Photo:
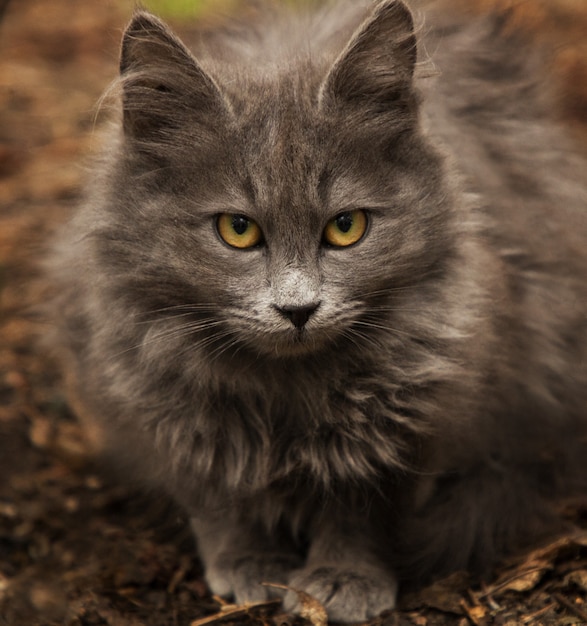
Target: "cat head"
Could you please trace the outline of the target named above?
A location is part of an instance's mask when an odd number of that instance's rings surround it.
[[[199,59],[157,18],[145,12],[136,13],[124,35],[121,58],[122,108],[123,112],[121,150],[113,172],[115,201],[109,210],[111,223],[102,248],[104,261],[119,268],[120,291],[140,309],[197,316],[192,328],[208,333],[211,346],[224,341],[268,355],[288,356],[320,350],[341,340],[355,346],[363,336],[386,326],[373,317],[389,317],[388,301],[399,287],[418,284],[437,269],[449,244],[447,231],[449,208],[440,159],[427,143],[419,128],[417,91],[413,85],[417,54],[412,18],[406,6],[398,0],[385,0],[374,5],[347,41],[337,47],[339,27],[332,15],[332,42],[284,55],[268,45],[253,61]]]

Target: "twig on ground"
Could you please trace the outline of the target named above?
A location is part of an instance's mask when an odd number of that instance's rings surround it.
[[[220,612],[191,622],[190,626],[207,626],[213,624],[218,624],[225,621],[230,621],[248,615],[251,611],[261,609],[271,609],[276,608],[281,605],[281,600],[277,599],[254,603],[249,603],[241,605],[227,605],[223,606]]]
[[[566,609],[570,612],[577,617],[582,620],[583,623],[587,624],[587,613],[579,607],[574,604],[560,593],[554,592],[552,595],[553,599],[561,606]]]

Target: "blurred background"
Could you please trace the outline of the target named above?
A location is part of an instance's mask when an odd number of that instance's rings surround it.
[[[0,626],[112,624],[118,626],[200,625],[201,618],[218,613],[220,602],[208,596],[181,513],[161,498],[145,497],[117,484],[93,464],[84,435],[63,397],[54,363],[37,347],[45,329],[32,311],[45,296],[47,288],[38,267],[47,241],[79,201],[88,156],[99,148],[99,128],[107,116],[100,109],[100,96],[116,76],[120,37],[134,7],[131,0],[0,0]],[[489,593],[469,590],[466,579],[454,579],[430,594],[407,599],[402,611],[381,624],[562,624],[587,623],[587,538],[565,540],[504,569],[501,585]],[[497,6],[513,5],[512,27],[527,31],[538,45],[546,44],[553,50],[551,70],[560,105],[556,113],[587,150],[587,0],[438,0],[452,10],[472,15]],[[143,0],[143,5],[165,18],[178,29],[211,28],[225,15],[243,9],[243,0]],[[277,625],[290,623],[273,606],[239,613],[232,623]],[[575,510],[569,513],[575,524],[585,513]],[[283,0],[297,5],[310,0]]]

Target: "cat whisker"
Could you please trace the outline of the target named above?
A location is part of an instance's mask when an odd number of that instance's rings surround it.
[[[220,346],[214,350],[209,354],[210,363],[212,363],[219,360],[222,355],[232,348],[240,345],[238,341],[234,336],[234,334],[230,331],[226,331],[222,338],[232,336],[232,341],[230,341],[225,344]],[[234,351],[238,353],[238,350]]]
[[[174,313],[161,317],[153,319],[149,319],[141,320],[135,322],[136,325],[150,325],[159,323],[163,323],[175,320],[182,318],[189,317],[194,315],[195,311],[188,311],[184,313]],[[200,321],[205,321],[204,319]]]
[[[178,335],[180,336],[184,334],[213,328],[222,324],[222,322],[218,320],[203,320],[184,324],[180,326],[156,331],[157,334],[146,342],[144,344],[161,339],[171,339]]]
[[[225,330],[212,336],[206,337],[194,342],[191,342],[181,349],[176,352],[176,357],[182,357],[194,350],[203,350],[215,343],[223,340],[223,339],[232,335],[232,331]],[[213,357],[210,362],[212,364]],[[214,355],[214,350],[211,354]]]
[[[341,333],[341,336],[351,342],[356,349],[360,352],[364,350],[364,345],[360,345],[362,344],[356,338],[361,338],[366,342],[372,345],[375,343],[369,338],[363,337],[361,333],[357,331],[346,330]]]
[[[362,326],[366,328],[370,328],[387,331],[393,334],[400,335],[412,338],[411,334],[393,327],[369,321],[363,320],[357,320],[353,323],[356,325]]]
[[[146,316],[158,313],[161,313],[177,311],[197,312],[206,311],[213,311],[218,305],[202,303],[188,303],[186,304],[177,304],[150,310],[139,313],[140,316]]]
[[[426,309],[420,308],[408,308],[388,306],[382,306],[374,305],[369,308],[370,312],[408,312],[421,313]]]
[[[135,176],[137,180],[146,179],[153,175],[158,174],[169,172],[176,172],[178,171],[195,173],[197,171],[192,167],[175,164],[171,166],[163,166],[151,169],[141,174]]]
[[[356,348],[361,352],[365,352],[365,344],[368,344],[372,348],[378,351],[382,350],[381,349],[381,345],[377,342],[371,337],[369,335],[356,329],[350,328],[342,333],[342,336],[346,338],[351,341]]]
[[[223,322],[215,320],[206,320],[161,331],[155,336],[148,339],[144,339],[138,342],[126,349],[112,355],[113,359],[118,357],[165,340],[167,341],[181,338],[183,336],[188,336],[197,332],[214,328],[220,326]]]
[[[396,293],[400,293],[413,290],[418,286],[414,284],[415,285],[410,285],[395,287],[391,287],[360,293],[358,297],[367,299],[374,297],[388,295]]]

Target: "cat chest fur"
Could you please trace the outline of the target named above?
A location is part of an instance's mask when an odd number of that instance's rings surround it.
[[[301,483],[328,490],[336,483],[359,483],[405,467],[411,461],[408,439],[427,428],[416,407],[409,412],[404,399],[402,407],[400,386],[367,379],[335,381],[322,371],[320,388],[310,381],[317,373],[299,375],[299,367],[279,381],[269,374],[261,381],[253,376],[241,378],[235,389],[197,390],[192,399],[185,398],[185,410],[175,412],[165,419],[157,414],[148,428],[153,430],[156,445],[164,459],[172,459],[180,480],[191,473],[194,483],[211,480],[227,493],[252,495],[280,482]]]

